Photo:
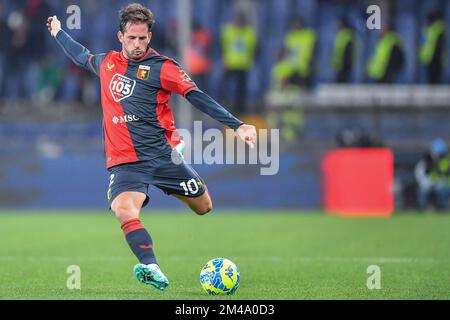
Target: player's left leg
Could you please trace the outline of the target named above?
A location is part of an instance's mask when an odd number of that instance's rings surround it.
[[[167,194],[175,197],[187,205],[192,210],[199,215],[203,215],[212,211],[212,201],[207,188],[203,180],[193,168],[183,160],[180,157],[179,153],[172,153],[174,154],[158,158],[159,162],[153,178],[152,184],[164,191]]]

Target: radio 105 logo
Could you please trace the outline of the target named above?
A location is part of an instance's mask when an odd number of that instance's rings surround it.
[[[109,86],[111,94],[115,102],[118,102],[131,96],[133,93],[136,82],[128,77],[117,74],[115,74],[112,78]]]

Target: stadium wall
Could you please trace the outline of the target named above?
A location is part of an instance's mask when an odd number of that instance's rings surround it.
[[[2,157],[0,191],[0,208],[37,209],[72,209],[107,208],[108,205],[106,195],[109,179],[108,174],[104,167],[104,159],[99,155],[92,154],[88,155],[68,154],[53,156],[46,155],[30,156],[17,154],[6,158]],[[305,155],[295,154],[284,154],[280,160],[280,172],[274,176],[260,176],[260,166],[224,165],[194,165],[195,169],[206,181],[216,208],[231,208],[236,207],[254,209],[285,208],[316,208],[320,206],[320,174],[318,168],[311,168],[311,162]],[[155,187],[150,187],[151,207],[160,208],[183,208],[176,199],[167,196]]]
[[[396,206],[414,205],[414,195],[413,166],[423,153],[432,139],[439,136],[447,139],[448,127],[448,109],[380,109],[375,112],[378,116],[374,118],[374,109],[349,110],[308,108],[304,112],[304,124],[294,141],[281,141],[279,172],[273,176],[260,176],[260,165],[193,165],[207,183],[216,208],[231,208],[235,206],[254,209],[275,208],[322,208],[322,175],[320,164],[323,155],[329,150],[337,147],[336,135],[343,129],[361,128],[370,134],[382,133],[380,137],[385,147],[392,148],[395,156],[395,184],[401,186],[404,194],[396,196]],[[19,116],[4,116],[0,124],[0,209],[10,208],[25,209],[74,208],[107,208],[106,194],[109,177],[104,165],[101,134],[102,128],[99,120],[59,120],[47,121],[36,119],[19,120]],[[184,208],[180,204],[157,189],[152,187],[150,191],[152,208]],[[279,126],[282,140],[285,128]]]

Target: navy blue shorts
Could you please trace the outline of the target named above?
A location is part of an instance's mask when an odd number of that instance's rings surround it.
[[[198,174],[190,165],[186,164],[178,154],[172,156],[179,157],[176,165],[172,160],[171,153],[154,159],[118,165],[108,169],[110,176],[109,186],[107,194],[109,205],[111,205],[114,199],[120,194],[124,192],[140,192],[148,195],[143,205],[146,206],[149,200],[148,191],[148,186],[153,185],[160,189],[169,195],[173,194],[193,198],[201,196],[206,190],[204,182]]]

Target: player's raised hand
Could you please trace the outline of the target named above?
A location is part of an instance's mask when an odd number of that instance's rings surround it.
[[[55,16],[51,16],[53,17],[48,17],[47,22],[47,27],[52,37],[56,37],[57,33],[61,30],[61,24],[57,17]]]
[[[256,139],[257,135],[256,134],[256,130],[255,126],[251,125],[243,124],[237,130],[237,132],[240,138],[245,142],[252,148],[253,148],[256,143]]]

